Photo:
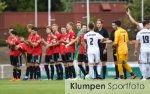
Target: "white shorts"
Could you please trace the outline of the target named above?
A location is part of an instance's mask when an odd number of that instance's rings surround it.
[[[139,59],[140,63],[149,63],[150,65],[150,52],[141,52],[139,56]]]
[[[100,61],[100,55],[99,51],[96,53],[88,53],[88,63],[99,63]]]

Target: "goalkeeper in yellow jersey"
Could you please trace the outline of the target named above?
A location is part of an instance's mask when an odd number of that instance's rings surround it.
[[[117,20],[113,21],[114,24],[115,22],[115,24],[117,28],[117,30],[115,32],[115,37],[114,41],[113,46],[117,51],[116,52],[118,64],[118,67],[120,78],[121,79],[125,78],[122,76],[124,76],[123,71],[123,65],[125,69],[131,74],[131,78],[134,79],[136,78],[136,75],[133,73],[131,68],[127,62],[128,58],[128,45],[127,47],[129,39],[128,38],[128,34],[126,30],[121,27],[121,21]]]

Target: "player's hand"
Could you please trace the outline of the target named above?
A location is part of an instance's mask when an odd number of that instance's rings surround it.
[[[65,47],[67,48],[69,45],[70,44],[66,44]]]
[[[134,52],[134,56],[137,56],[137,53],[139,52],[135,51]]]
[[[46,49],[49,48],[49,45],[46,45]]]
[[[25,41],[23,37],[20,37],[20,42],[24,42]]]
[[[44,39],[42,37],[40,41],[43,43],[44,43]]]
[[[116,45],[113,44],[112,47],[114,49],[116,49]]]
[[[131,9],[127,8],[126,13],[128,15],[130,15],[130,10]]]

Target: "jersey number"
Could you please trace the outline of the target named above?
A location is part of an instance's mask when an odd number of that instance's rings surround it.
[[[93,38],[90,38],[90,45],[93,45]]]
[[[143,38],[143,43],[149,43],[149,36],[142,36]]]

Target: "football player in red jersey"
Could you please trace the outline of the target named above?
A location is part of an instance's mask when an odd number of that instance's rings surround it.
[[[86,45],[85,41],[84,36],[87,31],[87,26],[86,25],[82,25],[82,31],[83,33],[79,35],[79,37],[77,38],[79,38],[77,42],[79,44],[80,44],[78,55],[78,65],[85,77],[86,74],[88,74],[88,69],[89,71],[87,57],[86,53],[86,49],[85,45],[86,47],[85,43]],[[85,64],[86,72],[84,69],[82,65],[82,62],[86,63]]]
[[[69,78],[76,78],[75,67],[74,69],[73,63],[74,59],[75,47],[75,43],[71,45],[66,48],[66,62],[68,62],[68,68],[69,72],[68,70],[69,74]],[[73,23],[72,22],[68,22],[66,25],[68,35],[67,33],[67,42],[69,42],[74,41],[74,40],[76,36],[76,34],[73,30]]]
[[[52,27],[52,31],[54,32],[51,32],[51,35],[53,39],[52,39],[53,53],[54,60],[57,74],[57,80],[62,80],[63,78],[63,71],[62,62],[62,58],[60,52],[60,42],[59,42],[61,38],[61,35],[58,31],[58,25],[57,24],[53,24]]]
[[[29,72],[31,72],[30,78],[33,79],[33,72],[34,74],[34,79],[40,79],[41,77],[40,67],[39,66],[41,62],[42,51],[42,47],[41,38],[39,34],[38,33],[38,28],[36,27],[32,27],[32,38],[33,39],[29,40],[28,41],[32,48],[33,48],[32,53],[33,56],[31,57],[33,57],[32,61],[33,59],[32,66],[35,66],[31,68],[33,69]]]
[[[86,73],[87,75],[89,70],[88,64],[87,61],[88,63],[87,58],[85,51],[86,53],[86,43],[84,42],[86,42],[83,38],[85,33],[87,32],[87,28],[86,25],[82,25],[82,23],[78,21],[77,23],[77,27],[79,31],[77,31],[81,33],[82,34],[78,34],[78,35],[74,41],[69,42],[66,46],[69,46],[76,42],[76,46],[77,44],[81,45],[79,47],[78,56],[77,60],[78,58],[78,65],[85,77]],[[82,67],[82,62],[86,63],[85,64],[86,72],[85,70],[83,66]],[[75,78],[77,79],[80,77]]]
[[[12,49],[16,46],[14,45],[18,45],[20,42],[18,35],[17,37],[17,32],[15,30],[11,29],[9,29],[9,34],[11,35],[7,38],[6,43],[8,43],[10,50],[10,54],[11,64],[13,67],[13,76],[12,81],[14,81],[18,79],[20,79],[21,74],[21,70],[20,67],[22,64],[21,55],[20,51],[16,50],[14,50]]]
[[[50,32],[51,34],[52,30],[52,29],[49,25],[48,27],[47,25],[46,30],[47,35],[48,33],[46,41],[43,39],[42,38],[42,43],[43,43],[45,47],[48,47],[46,48],[45,59],[45,64],[44,65],[46,73],[48,80],[51,80],[49,79],[53,80],[54,72],[54,63],[53,52],[52,39]],[[51,72],[51,78],[50,76],[50,72],[49,74],[50,68],[49,70],[49,66],[50,64]],[[46,45],[50,45],[48,46]]]
[[[26,66],[26,71],[25,75],[24,80],[28,80],[29,76],[28,78],[29,74],[30,74],[31,77],[31,72],[29,71],[32,71],[33,67],[32,69],[33,65],[32,67],[32,60],[33,62],[32,58],[32,54],[33,48],[29,43],[28,41],[31,41],[32,37],[33,37],[32,32],[32,27],[35,27],[31,24],[27,24],[27,30],[29,34],[28,36],[28,40],[26,42],[23,38],[22,41],[22,42],[26,44],[27,60],[26,64],[27,68]]]
[[[62,61],[64,65],[65,69],[65,79],[68,79],[68,74],[69,76],[68,71],[68,64],[66,62],[66,49],[65,44],[69,43],[65,40],[67,40],[67,31],[65,27],[61,27],[61,32],[62,34],[60,44],[60,50],[62,58]]]

